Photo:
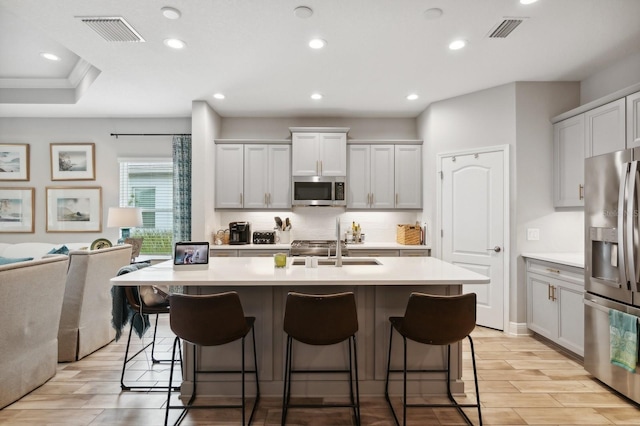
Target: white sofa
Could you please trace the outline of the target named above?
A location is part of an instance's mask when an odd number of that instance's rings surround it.
[[[132,249],[131,245],[126,244],[98,250],[72,250],[69,254],[69,266],[58,336],[58,362],[76,361],[111,342],[115,337],[115,331],[111,324],[112,312],[111,287],[110,279],[116,276],[120,268],[130,264]]]
[[[0,375],[0,409],[15,401],[55,376],[58,358],[58,325],[60,320],[67,276],[68,260],[67,256],[56,256],[43,259],[0,265],[0,291],[2,295],[2,307],[0,311]]]
[[[64,245],[66,245],[69,250],[77,250],[83,248],[89,247],[91,243],[58,243],[58,244],[38,242],[31,242],[11,244],[0,242],[0,257],[13,258],[23,258],[32,257],[34,260],[39,259],[45,256],[53,249],[58,249]]]

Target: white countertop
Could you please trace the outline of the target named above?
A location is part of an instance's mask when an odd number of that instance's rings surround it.
[[[135,285],[164,284],[194,286],[258,286],[262,285],[279,286],[302,285],[362,285],[366,286],[377,285],[399,286],[406,285],[439,285],[488,284],[490,278],[431,257],[389,257],[379,258],[380,265],[346,265],[340,268],[333,266],[320,266],[316,268],[307,268],[303,265],[297,266],[290,265],[293,259],[303,259],[288,257],[286,268],[275,268],[273,259],[269,257],[239,257],[235,258],[211,258],[208,270],[174,271],[170,260],[110,279],[113,285]],[[353,260],[358,258],[348,257]]]
[[[578,252],[572,252],[568,253],[522,253],[522,257],[535,259],[545,261],[576,267],[580,268],[584,268],[584,253]]]
[[[405,245],[394,242],[364,242],[366,243],[351,244],[347,244],[347,250],[372,249],[416,250],[426,250],[431,248],[430,246],[422,245]],[[209,249],[218,250],[233,250],[237,249],[242,250],[290,250],[290,244],[251,244],[229,245],[215,245],[211,244]]]

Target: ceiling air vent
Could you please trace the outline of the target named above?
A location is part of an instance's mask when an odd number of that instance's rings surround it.
[[[495,26],[493,30],[489,34],[488,38],[505,38],[521,24],[526,18],[504,18],[500,23]]]
[[[121,17],[79,17],[79,18],[108,42],[143,42],[145,41],[135,29]]]

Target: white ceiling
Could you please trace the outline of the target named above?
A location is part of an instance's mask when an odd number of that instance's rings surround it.
[[[0,0],[0,117],[189,117],[193,100],[206,100],[222,117],[247,116],[415,117],[432,102],[515,81],[579,81],[617,60],[640,51],[640,0],[541,0],[527,7],[514,0],[168,0],[161,2],[156,0]],[[107,42],[77,18],[89,16],[122,16],[147,40],[143,43]],[[489,39],[488,33],[507,16],[528,18],[506,39]],[[162,41],[172,36],[188,43],[181,52],[167,48]],[[163,6],[175,7],[183,13],[179,20],[164,19],[160,11]],[[451,51],[446,47],[453,38],[466,38],[470,45],[461,51]],[[318,52],[306,46],[313,36],[325,39],[329,45]],[[302,20],[293,14],[295,6],[310,6],[315,14]],[[444,10],[442,18],[426,20],[424,10],[435,7]],[[38,57],[45,50],[61,55],[63,61],[52,63]],[[314,90],[325,95],[319,102],[309,99]],[[226,94],[224,101],[211,98],[217,91]],[[415,101],[405,100],[410,92],[421,96]]]

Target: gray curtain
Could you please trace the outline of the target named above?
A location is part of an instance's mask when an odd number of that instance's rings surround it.
[[[191,153],[191,135],[175,135],[172,142],[173,164],[173,238],[174,242],[191,240],[191,172],[192,168]]]

